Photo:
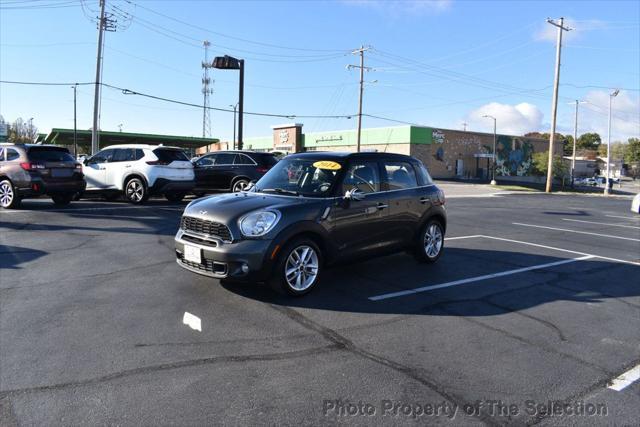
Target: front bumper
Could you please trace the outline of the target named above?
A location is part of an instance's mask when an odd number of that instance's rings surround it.
[[[246,282],[261,282],[267,280],[271,274],[272,262],[270,257],[273,240],[242,240],[231,243],[220,240],[213,237],[200,235],[180,229],[175,237],[176,262],[182,267],[193,272],[210,277],[221,279],[231,279]],[[201,263],[188,262],[184,257],[184,244],[199,248],[201,255]]]
[[[158,178],[154,183],[149,189],[151,194],[174,193],[186,193],[192,190],[195,186],[195,180],[171,180],[163,178]]]

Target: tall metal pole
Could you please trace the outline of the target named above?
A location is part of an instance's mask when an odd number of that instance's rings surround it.
[[[238,118],[238,149],[241,150],[243,149],[243,109],[244,85],[244,79],[245,63],[244,59],[240,59],[239,62],[240,69],[239,70],[240,74],[239,77],[239,87]]]
[[[360,76],[359,99],[358,119],[357,136],[357,152],[361,152],[361,139],[362,117],[363,96],[364,78],[364,46],[361,46],[360,53]]]
[[[553,166],[554,144],[556,128],[557,105],[560,74],[561,55],[562,37],[563,31],[569,31],[570,29],[563,26],[564,18],[560,18],[559,24],[548,18],[547,22],[557,27],[558,28],[557,35],[556,58],[554,85],[552,105],[551,130],[549,145],[549,154],[546,187],[546,192],[548,193],[552,191],[553,171]]]
[[[571,182],[572,188],[574,184],[575,174],[576,149],[577,140],[578,128],[578,112],[579,100],[575,100],[575,112],[574,129],[574,133],[572,153],[571,177]]]
[[[606,195],[610,194],[609,184],[610,176],[610,155],[611,133],[612,109],[612,99],[619,94],[619,90],[616,89],[614,92],[609,95],[609,104],[608,125],[607,148],[606,166],[606,170],[605,185],[604,194]]]
[[[92,154],[96,154],[99,149],[98,121],[100,92],[102,60],[102,55],[103,35],[105,24],[105,0],[100,0],[100,15],[98,25],[99,29],[98,34],[98,43],[96,67],[95,90],[94,97],[93,125],[92,130]]]
[[[77,95],[77,85],[76,83],[73,87],[74,91],[74,156],[77,160]]]
[[[494,126],[493,145],[493,157],[492,178],[491,185],[496,185],[497,183],[495,179],[496,161],[496,126],[496,119],[497,118],[493,117]]]
[[[236,147],[236,113],[238,105],[237,102],[233,107],[234,120],[233,121],[233,148],[235,151]]]

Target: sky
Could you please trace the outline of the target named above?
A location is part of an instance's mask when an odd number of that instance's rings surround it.
[[[118,20],[116,31],[106,33],[102,82],[112,86],[202,106],[203,40],[210,41],[209,58],[226,54],[245,59],[245,111],[298,117],[245,116],[244,137],[269,136],[273,125],[294,122],[304,123],[304,132],[355,129],[358,104],[358,70],[346,68],[360,61],[352,52],[361,46],[370,47],[365,53],[365,80],[363,113],[380,118],[363,117],[363,127],[397,126],[404,122],[442,128],[492,132],[494,122],[482,115],[495,115],[498,133],[519,134],[550,129],[557,29],[545,21],[562,17],[572,30],[563,34],[557,132],[573,134],[575,100],[587,101],[579,104],[579,134],[596,131],[606,138],[609,95],[615,87],[622,90],[613,100],[612,141],[640,136],[640,1],[468,1],[448,0],[420,1],[234,1],[106,0],[106,10]],[[0,81],[62,83],[54,87],[0,83],[0,114],[8,121],[33,118],[34,125],[45,134],[55,127],[73,128],[73,90],[68,83],[95,82],[98,0],[0,0]],[[193,136],[202,136],[202,108],[165,102],[104,87],[102,94],[100,129]],[[238,99],[238,72],[230,70],[212,70],[213,90],[210,106],[228,110]],[[92,123],[94,85],[84,85],[77,88],[78,129],[90,129]],[[233,135],[233,112],[211,111],[211,136],[230,141]],[[339,118],[302,118],[306,116],[350,116]]]

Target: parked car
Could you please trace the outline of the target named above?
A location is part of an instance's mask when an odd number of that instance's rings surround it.
[[[75,161],[73,157],[66,148],[49,145],[19,144],[4,143],[0,145],[0,206],[5,209],[16,208],[24,198],[37,197],[43,195],[49,195],[56,205],[68,205],[77,193],[84,190],[86,184],[83,175],[81,165]]]
[[[325,267],[340,262],[411,249],[420,261],[436,262],[443,251],[446,222],[444,193],[433,183],[424,165],[413,157],[384,153],[316,153],[291,154],[279,162],[249,190],[195,200],[186,207],[175,240],[175,250],[178,264],[189,271],[216,278],[248,282],[267,282],[277,291],[292,295],[302,295],[312,290],[318,283]]]
[[[640,193],[638,193],[634,198],[632,201],[631,207],[631,211],[635,213],[640,214]]]
[[[198,158],[193,162],[195,170],[196,184],[193,193],[199,196],[209,192],[228,191],[236,192],[243,190],[252,181],[257,181],[272,167],[278,162],[277,157],[271,153],[267,153],[248,151],[221,151],[212,153],[208,153]]]
[[[144,203],[151,195],[162,194],[170,201],[180,201],[194,186],[194,175],[193,166],[186,155],[181,149],[174,147],[137,144],[126,144],[107,147],[84,161],[83,168],[87,183],[85,194],[102,194],[108,199],[114,199],[122,195],[130,202],[135,204]]]

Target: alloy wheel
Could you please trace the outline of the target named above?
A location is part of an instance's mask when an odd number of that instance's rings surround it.
[[[431,259],[436,258],[439,254],[442,248],[443,244],[443,236],[441,228],[438,223],[431,223],[427,228],[424,238],[424,246],[426,255]]]
[[[144,192],[145,190],[143,185],[138,179],[133,179],[127,184],[126,191],[127,198],[132,201],[136,203],[141,202],[144,197]]]
[[[311,287],[314,283],[318,275],[319,263],[319,259],[317,253],[312,247],[305,245],[301,245],[292,250],[287,259],[285,266],[285,278],[289,286],[296,291],[303,291]]]
[[[11,183],[7,181],[3,181],[0,185],[0,205],[5,208],[11,205],[14,199],[14,194],[13,189]]]
[[[244,180],[238,180],[233,186],[233,192],[239,192],[243,190],[248,186],[248,182]]]

